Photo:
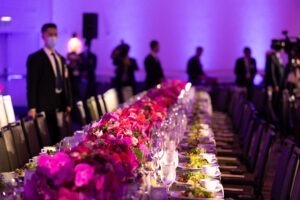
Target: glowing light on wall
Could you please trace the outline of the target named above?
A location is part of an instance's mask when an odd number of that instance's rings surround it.
[[[4,22],[8,22],[12,21],[12,17],[8,16],[2,16],[0,21]]]
[[[78,38],[76,34],[73,34],[72,38],[68,41],[68,50],[69,54],[71,52],[76,52],[77,54],[81,52],[82,50],[82,43],[80,39]]]

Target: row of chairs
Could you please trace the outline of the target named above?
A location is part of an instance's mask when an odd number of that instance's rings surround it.
[[[225,197],[230,197],[242,199],[263,199],[262,191],[265,179],[266,166],[271,157],[269,157],[270,153],[273,149],[275,143],[276,133],[275,128],[257,116],[257,112],[253,105],[244,98],[244,91],[238,91],[228,88],[229,91],[224,92],[224,88],[221,89],[218,95],[214,94],[214,98],[222,99],[224,94],[229,95],[229,96],[224,97],[228,99],[227,115],[223,112],[215,112],[213,119],[213,126],[215,133],[217,144],[217,153],[222,173],[222,183],[224,186]],[[294,178],[293,181],[293,187],[283,186],[290,192],[283,196],[287,197],[278,199],[288,199],[295,194],[298,179]],[[277,166],[277,171],[282,170],[280,166]],[[276,199],[277,195],[272,194],[272,198]],[[276,187],[274,183],[272,187]],[[295,176],[296,171],[293,175]]]
[[[134,96],[133,91],[131,87],[127,86],[122,88],[122,92],[123,98],[125,101],[125,103],[121,104],[118,97],[118,93],[116,89],[112,88],[108,90],[101,95],[93,96],[87,99],[85,103],[82,101],[78,101],[76,104],[77,109],[77,113],[78,113],[81,125],[83,126],[92,121],[98,120],[101,116],[105,114],[113,111],[120,107],[123,107],[137,100],[146,93],[142,92]]]
[[[112,112],[114,110],[118,107],[119,103],[118,97],[116,89],[112,88],[108,90],[103,94],[100,94],[95,97],[94,95],[86,100],[86,104],[85,105],[83,101],[78,101],[76,104],[77,109],[79,116],[81,125],[83,126],[92,121],[98,120],[101,116],[108,112]]]
[[[35,120],[29,117],[24,117],[19,120],[9,124],[1,128],[0,137],[0,172],[5,172],[12,171],[25,165],[31,157],[37,156],[40,152],[40,150],[43,146],[47,146],[51,145],[51,140],[48,129],[45,115],[43,112],[38,114]]]

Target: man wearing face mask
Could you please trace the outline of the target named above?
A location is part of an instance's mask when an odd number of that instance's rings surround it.
[[[57,119],[58,113],[61,114],[69,115],[71,108],[71,100],[70,85],[68,73],[64,58],[59,54],[58,54],[54,48],[57,40],[57,26],[51,22],[43,25],[41,30],[44,43],[44,47],[38,51],[28,56],[27,63],[27,97],[29,112],[28,110],[28,115],[35,119],[37,113],[45,111],[48,127],[53,144],[57,143],[60,139],[59,128]]]

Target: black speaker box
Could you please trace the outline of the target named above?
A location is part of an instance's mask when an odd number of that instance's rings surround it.
[[[97,38],[98,34],[98,14],[94,13],[84,13],[83,16],[83,37],[87,39],[92,39]]]

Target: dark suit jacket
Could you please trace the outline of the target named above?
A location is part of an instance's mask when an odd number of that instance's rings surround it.
[[[193,56],[188,62],[187,70],[186,71],[189,77],[189,81],[196,81],[200,80],[200,76],[203,75],[204,75],[202,64],[200,62],[199,58],[195,56]]]
[[[248,86],[253,85],[253,80],[257,72],[256,64],[256,60],[254,58],[250,58],[250,75],[250,79],[247,79],[246,75],[247,75],[246,67],[244,58],[238,58],[236,62],[234,71],[236,76],[236,85],[241,86]]]
[[[146,72],[146,78],[145,82],[146,86],[146,89],[149,89],[160,83],[162,82],[160,81],[164,78],[164,74],[162,68],[162,67],[159,61],[154,58],[150,53],[145,59],[144,63]]]
[[[267,56],[266,60],[265,73],[265,85],[274,87],[276,86],[281,87],[283,86],[284,68],[283,64],[281,64],[275,53],[269,53]]]
[[[67,68],[65,66],[65,59],[59,54],[63,68],[63,75],[62,73],[63,78],[64,86],[62,94],[64,99],[59,98],[59,96],[55,92],[55,75],[50,61],[46,53],[42,49],[28,56],[27,63],[27,98],[29,110],[31,108],[36,108],[38,112],[42,111],[51,112],[55,112],[56,109],[65,109],[66,106],[71,106],[72,98],[71,100],[70,85],[69,78],[65,76]],[[61,101],[61,105],[57,104]]]

